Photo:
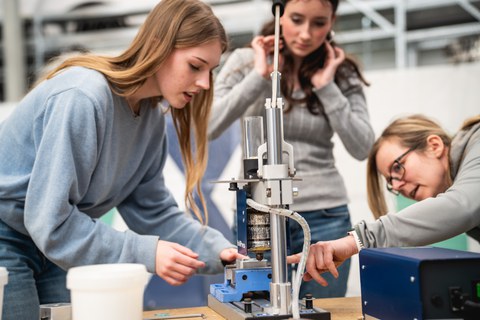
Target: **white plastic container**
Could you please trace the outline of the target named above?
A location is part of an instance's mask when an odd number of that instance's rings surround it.
[[[71,292],[72,320],[103,320],[107,319],[124,320],[139,320],[143,319],[143,297],[144,291],[148,278],[148,274],[144,265],[138,264],[103,264],[99,265],[91,265],[71,268],[67,274],[67,287]]]
[[[8,272],[6,268],[4,267],[0,267],[0,320],[1,320],[2,316],[3,304],[3,297],[4,287],[8,282]]]

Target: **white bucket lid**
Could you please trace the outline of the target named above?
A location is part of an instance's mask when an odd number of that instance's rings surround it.
[[[6,285],[8,282],[8,272],[6,268],[4,267],[0,267],[0,286]]]
[[[82,290],[115,289],[129,288],[138,286],[143,287],[147,284],[148,274],[144,265],[140,264],[135,264],[122,263],[118,264],[107,264],[91,265],[76,267],[69,269],[67,275],[67,288],[71,290]]]

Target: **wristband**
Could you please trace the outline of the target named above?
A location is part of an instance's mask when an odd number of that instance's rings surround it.
[[[346,234],[351,235],[354,237],[355,242],[358,252],[364,248],[365,248],[357,233],[356,233],[354,229]]]

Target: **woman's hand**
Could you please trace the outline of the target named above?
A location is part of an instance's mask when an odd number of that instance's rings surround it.
[[[191,276],[195,274],[197,269],[205,267],[205,263],[198,260],[198,254],[187,248],[179,244],[160,240],[157,245],[156,260],[156,274],[171,285],[177,286],[185,283]]]
[[[269,36],[257,36],[252,39],[251,45],[254,51],[254,68],[263,78],[269,79],[270,75],[273,71],[273,62],[274,42],[275,38],[273,34]],[[282,44],[280,41],[279,47],[282,48]],[[278,59],[281,60],[280,54]],[[280,66],[280,60],[279,63]]]
[[[239,254],[237,249],[235,248],[228,248],[223,250],[222,250],[220,254],[220,259],[228,264],[232,263],[238,259],[246,259],[249,257]]]
[[[317,70],[317,72],[312,76],[311,81],[314,88],[318,89],[322,88],[332,81],[333,82],[336,71],[338,67],[345,59],[345,54],[343,50],[338,47],[334,47],[328,42],[326,42],[326,47],[327,53],[325,63],[323,68]]]
[[[328,282],[319,274],[329,271],[336,279],[338,276],[338,272],[337,267],[341,265],[344,261],[353,255],[358,252],[353,236],[348,236],[343,238],[331,241],[323,242],[318,242],[310,246],[309,254],[306,265],[306,272],[304,275],[304,280],[309,281],[313,279],[323,286],[327,286]],[[300,261],[301,253],[287,257],[287,263],[297,263]]]

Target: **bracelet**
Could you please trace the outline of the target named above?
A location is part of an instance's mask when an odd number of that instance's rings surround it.
[[[364,248],[365,248],[357,233],[356,233],[354,229],[346,234],[351,235],[354,237],[355,242],[358,252]]]

